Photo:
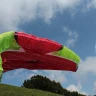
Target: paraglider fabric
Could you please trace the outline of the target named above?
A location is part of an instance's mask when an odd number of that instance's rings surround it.
[[[32,70],[32,69],[55,70],[60,70],[75,71],[77,70],[80,59],[78,55],[73,52],[73,51],[66,47],[61,44],[58,43],[54,41],[50,40],[46,38],[37,37],[31,34],[29,34],[22,32],[16,32],[12,31],[10,32],[6,32],[0,35],[0,52],[1,56],[0,57],[0,75],[3,72],[8,72],[6,71],[14,70],[20,68],[24,68]]]

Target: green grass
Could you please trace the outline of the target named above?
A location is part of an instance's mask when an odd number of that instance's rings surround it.
[[[54,93],[53,93],[45,91],[38,90],[34,89],[30,89],[18,87],[9,85],[1,84],[0,85],[0,96],[62,96]]]

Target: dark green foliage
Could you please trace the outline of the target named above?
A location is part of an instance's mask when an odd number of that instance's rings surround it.
[[[55,82],[55,80],[51,81],[49,78],[41,76],[42,75],[36,75],[38,76],[34,76],[27,80],[25,80],[22,86],[23,87],[33,89],[37,89],[45,91],[49,91],[55,93],[65,96],[85,96],[83,95],[82,95],[77,92],[71,92],[63,88],[59,82]]]
[[[39,90],[49,91],[55,93],[63,94],[63,88],[58,81],[58,83],[57,83],[54,81],[52,81],[46,77],[42,77],[44,76],[36,75],[38,76],[34,76],[29,79],[30,80],[25,80],[22,86],[22,87],[36,89],[41,89]]]

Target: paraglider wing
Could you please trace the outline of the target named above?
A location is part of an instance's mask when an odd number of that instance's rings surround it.
[[[20,68],[24,68],[32,70],[33,69],[39,69],[54,70],[61,70],[76,71],[77,69],[77,64],[72,61],[71,61],[67,59],[55,56],[49,55],[45,55],[31,54],[27,53],[29,54],[22,52],[14,52],[8,51],[10,52],[4,52],[2,55],[2,57],[6,57],[6,59],[3,59],[3,64],[4,72],[11,70],[17,69]]]
[[[77,70],[80,59],[77,54],[76,54],[72,51],[66,47],[61,44],[60,44],[56,42],[45,38],[37,37],[31,34],[27,34],[23,32],[8,32],[1,34],[2,36],[2,41],[1,39],[0,41],[0,45],[1,43],[2,47],[0,50],[1,54],[1,59],[0,63],[1,65],[0,70],[4,72],[11,71],[9,70],[14,70],[20,68],[24,68],[32,70],[32,69],[55,70],[62,70],[73,71],[75,72]],[[10,37],[9,39],[7,35],[11,36]],[[2,44],[1,42],[1,41],[4,42]],[[5,46],[6,44],[7,42],[7,46]],[[7,40],[5,39],[6,37],[7,39]]]

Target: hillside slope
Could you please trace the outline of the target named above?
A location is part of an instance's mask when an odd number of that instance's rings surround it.
[[[34,89],[30,89],[18,87],[9,85],[1,84],[0,85],[0,96],[62,96],[54,93],[38,90]]]

